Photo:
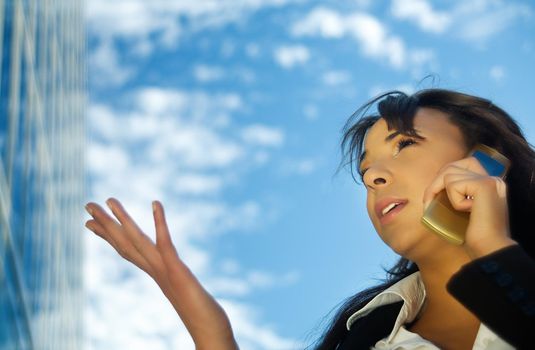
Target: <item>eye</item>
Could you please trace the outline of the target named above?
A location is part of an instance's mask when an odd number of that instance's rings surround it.
[[[363,172],[359,172],[361,180],[361,182],[365,183],[364,182],[364,175],[369,168],[366,168],[361,171]]]
[[[397,144],[398,153],[402,149],[406,147],[416,143],[416,142],[414,139],[410,138],[403,138],[405,139],[400,139]]]
[[[396,147],[397,151],[396,155],[404,148],[413,144],[415,144],[418,142],[414,139],[410,138],[401,138],[397,143]],[[363,172],[359,172],[360,176],[362,182],[364,182],[364,176],[366,172],[369,168],[366,168],[361,171]]]

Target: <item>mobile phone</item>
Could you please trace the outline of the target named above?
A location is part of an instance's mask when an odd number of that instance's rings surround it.
[[[429,229],[450,242],[454,244],[460,245],[464,243],[470,213],[455,210],[452,206],[445,190],[441,190],[431,202],[424,213],[421,222]],[[510,166],[510,161],[496,150],[488,146],[481,144],[477,144],[467,155],[476,157],[490,176],[495,176],[505,178]]]

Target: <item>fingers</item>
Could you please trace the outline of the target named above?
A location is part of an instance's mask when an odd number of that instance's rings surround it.
[[[184,266],[179,258],[174,245],[172,242],[166,221],[163,206],[159,201],[155,201],[152,203],[153,207],[153,211],[156,233],[156,246],[161,255],[164,264],[167,270],[176,273],[178,267],[181,271]]]
[[[447,193],[449,200],[451,204],[456,210],[463,211],[469,211],[472,207],[474,199],[476,195],[478,182],[481,176],[467,178],[466,175],[454,175],[452,176],[445,176],[445,189]],[[461,178],[458,180],[451,180],[454,178]]]
[[[160,255],[151,239],[141,231],[135,222],[134,222],[118,200],[111,198],[106,202],[114,214],[125,229],[124,231],[136,249],[147,261],[154,268],[160,268],[161,263],[161,259]]]
[[[474,180],[483,177],[488,177],[488,174],[483,167],[475,157],[468,157],[455,162],[450,163],[444,166],[438,173],[436,177],[433,181],[427,188],[424,193],[423,200],[425,208],[437,194],[444,189],[456,199],[456,203],[460,205],[458,209],[467,209],[467,205],[469,205],[469,201],[465,201],[466,196],[475,196],[474,189],[473,183],[462,183],[458,181],[466,180],[471,177]],[[450,188],[448,191],[449,186],[454,186],[456,189]]]
[[[88,203],[85,208],[94,219],[86,221],[86,227],[105,240],[118,252],[120,256],[133,263],[140,268],[150,274],[152,270],[146,259],[134,246],[130,238],[126,233],[126,229],[122,226],[102,209],[97,203]]]
[[[177,253],[169,232],[165,217],[163,205],[158,201],[152,202],[156,233],[156,248],[160,253],[163,261],[162,272],[166,273],[168,277],[166,283],[170,283],[171,287],[175,292],[189,290],[203,291],[202,287],[188,267],[182,262]],[[167,295],[170,300],[176,298],[176,295]],[[165,292],[166,284],[162,285],[157,281]]]
[[[128,231],[133,232],[137,232],[141,233],[141,231],[137,225],[123,207],[121,203],[117,200],[113,198],[109,198],[106,202],[107,205],[110,209],[113,214],[117,219],[122,226]]]
[[[163,245],[163,246],[171,244],[171,240],[167,224],[166,222],[164,210],[162,204],[158,201],[153,201],[152,204],[154,220],[155,224],[156,236],[156,241],[158,246]]]
[[[153,207],[153,212],[155,225],[156,235],[156,244],[158,249],[163,252],[170,253],[177,255],[173,244],[170,235],[167,223],[166,222],[164,210],[162,205],[159,201],[155,201],[152,203]]]
[[[160,287],[186,325],[198,347],[210,349],[214,348],[213,344],[218,344],[217,348],[236,348],[230,324],[223,309],[203,287],[186,265],[181,262],[172,243],[166,222],[163,207],[159,202],[153,202],[153,208],[156,231],[156,246],[144,235],[117,200],[112,199],[107,202],[119,223],[107,214],[101,207],[94,203],[89,203],[87,207],[93,219],[87,221],[86,226],[106,240],[124,257],[135,262],[138,266],[147,271]],[[139,241],[137,250],[134,241]]]
[[[86,207],[89,213],[93,216],[94,220],[89,220],[86,224],[87,227],[110,243],[123,258],[130,261],[147,272],[158,282],[161,276],[165,275],[169,266],[177,267],[177,263],[181,265],[175,248],[171,240],[162,205],[156,201],[153,204],[153,209],[156,231],[157,241],[155,245],[149,237],[143,233],[118,200],[110,197],[106,202],[112,212],[119,222],[118,222],[105,212],[101,207],[94,203],[89,203]]]
[[[118,246],[115,238],[111,233],[118,229],[120,225],[103,210],[98,204],[94,203],[88,203],[85,207],[87,211],[94,219],[86,222],[86,227],[91,230],[112,245],[114,248]]]
[[[87,228],[100,237],[107,241],[112,238],[107,235],[106,236],[106,231],[104,227],[99,223],[95,220],[91,219],[93,220],[88,220],[85,224],[86,228]],[[115,243],[116,242],[108,242],[114,247]]]

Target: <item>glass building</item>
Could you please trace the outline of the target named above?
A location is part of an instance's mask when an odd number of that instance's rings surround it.
[[[83,224],[82,215],[85,187],[84,183],[85,93],[86,84],[84,14],[81,0],[0,0],[0,349],[80,349],[82,345],[82,232]]]

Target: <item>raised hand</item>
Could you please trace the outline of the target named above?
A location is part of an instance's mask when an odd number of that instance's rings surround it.
[[[507,200],[507,185],[501,178],[489,176],[479,161],[474,157],[468,157],[445,165],[439,172],[434,180],[425,191],[423,199],[425,208],[439,192],[445,189],[452,206],[457,210],[471,212],[464,245],[468,253],[475,258],[485,255],[497,250],[516,243],[510,236],[509,220]]]
[[[86,221],[86,227],[105,240],[125,259],[129,261],[144,271],[155,280],[182,320],[192,337],[197,349],[202,350],[231,350],[238,349],[229,320],[223,309],[203,287],[189,269],[179,257],[171,239],[165,217],[163,206],[157,201],[153,202],[153,211],[156,233],[156,244],[144,233],[143,233],[118,200],[111,198],[105,201],[117,220],[113,218],[96,203],[87,203],[86,209],[93,219]]]

